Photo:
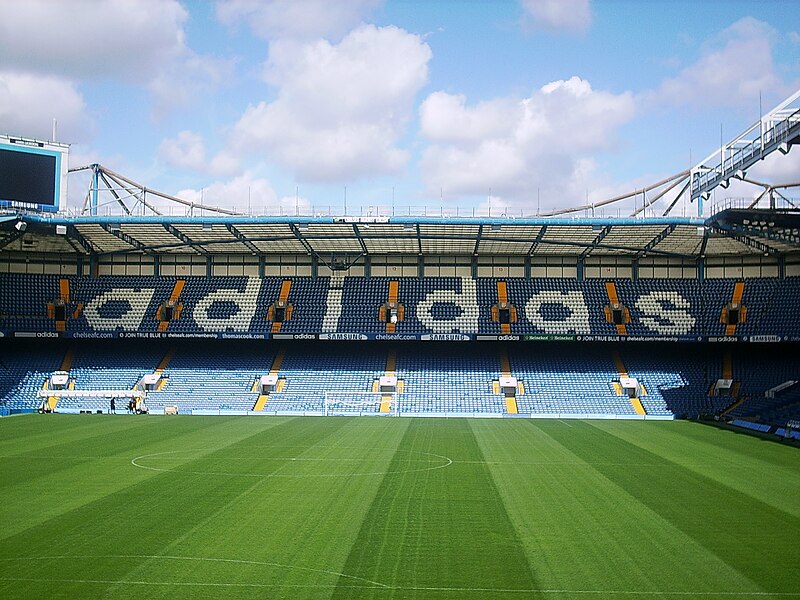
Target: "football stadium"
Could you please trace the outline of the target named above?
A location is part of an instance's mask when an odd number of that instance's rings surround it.
[[[66,143],[0,135],[0,568],[1,598],[555,598],[800,598],[800,201],[791,195],[800,183],[755,181],[747,172],[773,153],[795,157],[800,139],[800,89],[706,159],[669,178],[602,202],[519,215],[377,207],[373,210],[259,214],[163,194],[99,163],[72,165]],[[89,182],[82,206],[66,208],[68,182],[80,176]],[[710,202],[736,181],[756,185],[757,195]],[[635,209],[621,215],[618,204],[633,200]],[[678,204],[697,213],[677,217]]]

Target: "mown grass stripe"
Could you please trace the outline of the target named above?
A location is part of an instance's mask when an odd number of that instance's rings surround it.
[[[8,465],[8,476],[0,479],[0,490],[27,482],[33,485],[35,480],[41,479],[65,469],[68,462],[77,465],[89,463],[94,458],[127,457],[141,447],[143,440],[161,438],[166,432],[173,438],[180,433],[191,434],[216,425],[211,421],[192,421],[188,419],[170,421],[143,418],[103,416],[98,417],[108,421],[104,422],[95,421],[92,427],[74,427],[64,430],[61,426],[62,418],[67,422],[77,419],[93,419],[98,418],[76,415],[46,415],[32,418],[46,419],[39,422],[52,430],[45,440],[39,439],[32,443],[20,439],[13,453],[5,454],[3,459]]]
[[[244,482],[235,484],[231,493],[226,493],[224,497],[216,497],[204,507],[202,518],[186,524],[175,532],[173,539],[161,546],[157,554],[172,555],[187,547],[197,549],[202,548],[204,553],[217,544],[219,538],[226,538],[226,529],[232,528],[238,533],[237,523],[251,523],[253,536],[247,537],[228,550],[245,559],[251,559],[261,554],[257,536],[266,538],[272,534],[272,529],[264,526],[263,520],[251,518],[259,512],[264,515],[279,512],[286,507],[274,503],[286,503],[287,499],[284,495],[291,480],[275,480],[274,476],[295,464],[291,459],[313,450],[317,445],[330,446],[344,434],[351,419],[327,419],[295,418],[276,428],[256,434],[185,464],[173,473],[177,476],[186,476],[191,481],[219,481],[223,486],[226,480]],[[228,456],[235,458],[250,456],[252,468],[259,468],[260,477],[242,477],[218,475],[198,476],[196,462],[223,460]],[[156,556],[143,561],[138,561],[125,576],[129,579],[146,578],[148,574],[163,568],[160,559]],[[275,587],[280,587],[290,573],[284,570],[275,582]],[[280,459],[276,461],[262,461],[259,454],[268,454]],[[295,511],[304,503],[299,498],[291,510]],[[269,443],[276,439],[282,440],[280,444]],[[209,490],[217,486],[211,483]]]
[[[681,531],[694,541],[760,587],[763,591],[784,592],[795,587],[797,558],[796,540],[800,532],[800,520],[776,507],[760,501],[634,444],[607,433],[598,426],[590,425],[578,436],[558,428],[548,428],[546,433],[574,454],[593,464],[595,469],[642,504]],[[624,462],[670,468],[667,476],[663,468],[650,470],[625,466]],[[647,428],[642,428],[639,433],[646,436]],[[615,459],[620,465],[612,464]]]
[[[101,415],[40,415],[21,415],[0,419],[0,454],[7,456],[62,444],[69,441],[76,441],[89,436],[97,435],[98,430],[126,431],[133,428],[146,426],[145,419],[125,415],[118,418],[114,417],[102,423],[98,420],[106,418]]]
[[[296,449],[298,461],[287,460],[278,477],[269,478],[232,502],[212,519],[180,540],[172,552],[184,552],[186,548],[202,548],[202,556],[233,557],[275,564],[274,568],[263,568],[256,571],[230,573],[231,564],[203,569],[203,581],[235,580],[239,576],[273,585],[275,597],[294,597],[292,587],[312,583],[323,587],[311,597],[317,599],[327,597],[324,586],[334,587],[340,576],[355,582],[364,581],[342,569],[350,548],[355,541],[364,515],[373,501],[385,472],[408,424],[407,420],[343,418],[303,418],[304,423],[313,422],[315,427],[331,428],[335,433],[316,444],[312,441]],[[159,561],[155,559],[142,566],[141,576],[156,577],[159,570]],[[191,581],[191,573],[182,573],[183,577]],[[276,443],[283,444],[283,438],[276,437]]]
[[[383,583],[398,590],[353,588],[350,581],[342,579],[332,598],[415,598],[452,597],[453,592],[445,589],[534,589],[536,585],[527,559],[486,466],[468,420],[440,420],[418,419],[410,423],[393,462],[399,460],[403,452],[428,452],[448,457],[456,462],[447,468],[414,472],[396,472],[400,468],[390,467],[366,516],[343,570],[348,574]]]
[[[56,597],[179,598],[302,597],[450,598],[593,597],[780,597],[800,594],[800,575],[791,541],[797,539],[797,449],[687,423],[413,419],[160,417],[116,419],[50,416],[18,419],[23,431],[7,455],[21,454],[30,469],[52,456],[61,469],[5,487],[0,512],[0,598]],[[131,456],[153,455],[146,464],[170,468],[170,472],[146,471],[130,464]],[[5,482],[21,464],[0,459],[0,480]],[[737,476],[773,492],[753,494],[742,488]],[[228,470],[230,475],[210,476],[202,472]]]
[[[529,421],[514,420],[480,427],[479,439],[510,516],[525,546],[540,587],[550,589],[625,590],[655,593],[669,591],[698,593],[729,589],[758,589],[755,584],[738,573],[606,477],[595,468],[599,463],[666,477],[670,474],[670,466],[655,468],[652,463],[632,462],[623,458],[599,455],[589,460],[583,460],[546,433],[553,428],[571,432],[579,441],[591,424],[574,420],[572,430],[559,422],[537,421],[534,428]],[[649,430],[649,424],[638,423],[635,428]]]
[[[789,468],[798,473],[797,464],[796,448],[774,443],[768,443],[746,431],[723,428],[714,424],[690,422],[674,422],[674,430],[685,439],[709,445],[719,452],[724,450],[730,452],[729,460],[734,461],[741,457],[751,460],[756,459],[763,462],[764,468],[778,467]]]
[[[350,461],[337,462],[337,456],[361,454],[353,448],[363,446],[371,457],[370,468],[374,468],[375,455],[401,431],[382,418],[366,429],[359,419],[270,418],[225,420],[209,417],[218,427],[204,433],[210,447],[168,473],[149,472],[127,465],[129,470],[147,475],[148,480],[93,501],[77,510],[67,512],[6,541],[0,555],[43,556],[58,548],[76,560],[61,559],[50,573],[65,569],[77,579],[107,579],[121,582],[132,579],[211,582],[232,576],[226,568],[166,569],[157,555],[187,552],[191,556],[209,556],[268,559],[281,552],[289,554],[280,560],[292,567],[255,575],[271,578],[273,588],[291,587],[309,576],[308,572],[325,573],[317,564],[339,566],[348,556],[340,541],[355,537],[363,513],[356,511],[354,521],[347,523],[363,489],[367,509],[381,480],[373,476],[349,477]],[[215,461],[246,465],[262,468],[263,477],[199,476],[194,472]],[[342,477],[270,478],[277,470],[290,471],[289,467],[327,475],[339,468]],[[182,437],[162,439],[155,447],[199,448],[198,440]],[[121,583],[108,588],[123,596],[136,596],[134,590]],[[122,549],[144,557],[130,560],[103,559],[118,555]],[[322,462],[291,461],[308,453],[321,457]],[[323,579],[330,585],[335,584],[339,571],[333,570]],[[37,584],[17,582],[16,588],[35,589]],[[253,578],[253,573],[237,572],[232,577]],[[231,437],[226,446],[218,434]],[[0,574],[11,565],[0,562]],[[80,554],[97,560],[77,559]],[[72,597],[83,596],[73,588]],[[68,532],[61,541],[58,531]],[[58,542],[48,546],[48,538]],[[269,457],[280,457],[275,463]]]
[[[763,441],[753,436],[743,436],[733,431],[720,429],[700,423],[679,421],[662,424],[658,427],[649,427],[646,436],[633,429],[621,427],[613,423],[595,423],[594,426],[602,429],[608,433],[634,444],[749,496],[800,518],[800,461],[796,448],[783,444]]]
[[[126,539],[130,547],[152,553],[154,547],[161,547],[174,540],[176,532],[201,521],[207,513],[217,510],[218,506],[254,483],[252,479],[225,477],[199,477],[176,470],[168,472],[145,471],[131,466],[128,461],[112,471],[97,464],[96,476],[103,478],[103,485],[95,489],[86,483],[92,479],[91,471],[81,473],[72,486],[53,490],[41,489],[40,494],[53,501],[57,500],[56,493],[60,491],[78,505],[49,516],[45,519],[4,539],[0,555],[35,555],[60,549],[66,552],[79,552],[84,545],[102,552],[119,552],[118,539]],[[185,438],[186,430],[179,428],[180,434],[161,441],[144,436],[127,442],[141,445],[171,443],[175,446],[197,445],[197,439]],[[275,422],[264,421],[262,426],[242,430],[247,439],[252,440],[262,436],[271,436],[274,429],[293,428],[291,421]],[[203,433],[209,445],[220,442],[211,431]],[[200,418],[195,425],[204,429],[215,422],[213,417],[205,423]],[[228,446],[243,443],[240,435],[229,439]],[[226,420],[216,421],[216,427],[226,430]],[[321,431],[317,435],[331,435],[334,431]],[[165,432],[157,427],[157,433],[162,436]],[[312,440],[314,433],[306,432]]]
[[[242,421],[226,418],[159,418],[139,418],[145,425],[119,432],[111,421],[95,421],[93,435],[84,435],[79,439],[70,439],[57,447],[35,450],[35,456],[48,451],[52,459],[29,461],[30,478],[3,489],[4,502],[0,503],[1,540],[54,520],[59,519],[62,515],[117,493],[121,493],[160,473],[135,468],[129,463],[133,454],[145,448],[159,450],[230,444],[243,436],[281,424],[283,420],[253,422],[241,432],[237,428]],[[15,477],[19,463],[9,460],[2,463],[2,481]],[[45,428],[56,427],[62,416],[56,416],[38,423]],[[131,516],[135,514],[131,506],[123,501],[116,512],[121,516],[127,511]],[[78,460],[63,460],[64,456],[80,456]],[[139,511],[146,509],[146,505],[136,507]],[[58,439],[57,431],[52,438]]]

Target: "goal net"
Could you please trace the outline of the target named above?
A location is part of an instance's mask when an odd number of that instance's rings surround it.
[[[397,393],[368,392],[358,391],[326,391],[324,399],[324,415],[378,415],[397,416],[398,412],[397,399]]]

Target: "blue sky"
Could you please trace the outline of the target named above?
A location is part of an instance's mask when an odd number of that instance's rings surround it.
[[[759,118],[759,100],[766,111],[800,87],[800,3],[787,1],[547,0],[239,0],[196,2],[170,0],[56,1],[0,2],[0,133],[48,139],[56,117],[60,141],[71,144],[71,166],[98,162],[154,189],[209,204],[268,212],[305,210],[341,212],[346,194],[349,212],[427,207],[436,210],[522,214],[597,201],[640,187],[688,167],[718,147],[721,133],[727,141]],[[775,183],[800,180],[800,153],[766,159],[750,174]],[[70,203],[79,204],[89,182],[78,175],[70,179]],[[723,192],[727,195],[751,196],[759,191],[740,185]]]

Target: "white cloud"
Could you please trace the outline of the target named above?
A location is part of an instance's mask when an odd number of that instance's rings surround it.
[[[748,172],[748,176],[754,180],[765,181],[769,183],[781,183],[800,182],[800,150],[796,145],[786,156],[779,152],[774,152],[762,161],[753,165]]]
[[[44,73],[56,73],[64,77],[88,79],[95,78],[118,78],[120,74],[146,76],[164,62],[184,52],[184,35],[183,26],[189,15],[177,0],[160,0],[143,3],[139,0],[113,0],[102,2],[91,0],[72,0],[68,2],[56,2],[48,0],[27,0],[23,2],[0,2],[0,53],[6,65],[14,65],[16,69]]]
[[[59,77],[0,71],[0,132],[42,139],[50,139],[52,135],[52,119],[56,118],[58,122],[58,139],[79,142],[87,139],[92,123],[86,113],[86,106],[83,98],[72,83]]]
[[[685,68],[674,77],[665,79],[653,100],[671,105],[722,106],[732,106],[751,105],[761,91],[774,93],[776,89],[782,91],[777,94],[782,96],[784,85],[776,72],[772,51],[776,34],[768,24],[751,17],[745,17],[736,22],[712,39],[699,59],[693,64]]]
[[[211,206],[234,209],[245,213],[249,206],[255,211],[278,206],[278,197],[268,180],[256,177],[251,173],[247,172],[235,178],[225,181],[216,181],[201,189],[189,188],[178,191],[174,196],[193,202]]]
[[[277,213],[284,215],[311,215],[313,209],[309,200],[303,197],[287,196],[283,196],[277,202]],[[275,211],[274,207],[271,207],[269,212],[273,215]]]
[[[165,62],[149,82],[148,87],[155,101],[153,109],[154,116],[159,117],[172,110],[190,105],[199,98],[207,95],[233,76],[235,61],[198,55],[188,50],[172,62]]]
[[[174,137],[165,139],[159,144],[158,155],[168,166],[187,169],[198,172],[207,172],[217,175],[225,175],[232,176],[238,174],[241,170],[241,164],[238,158],[223,150],[210,158],[207,157],[205,141],[202,135],[193,131],[185,130],[180,132]]]
[[[158,153],[166,162],[169,166],[182,168],[186,168],[198,171],[202,170],[206,168],[205,148],[204,141],[201,135],[187,130],[178,133],[176,137],[163,140],[159,146]]]
[[[217,3],[217,18],[224,23],[231,25],[245,22],[255,34],[267,39],[279,39],[290,38],[297,39],[332,38],[340,36],[361,22],[362,17],[379,4],[382,0],[351,0],[330,2],[330,0],[222,0]]]
[[[351,32],[337,45],[323,40],[307,43],[283,42],[271,44],[266,80],[279,88],[275,101],[250,105],[234,127],[230,142],[230,151],[240,156],[255,155],[265,156],[290,169],[302,180],[311,181],[351,180],[366,176],[399,172],[407,162],[408,153],[396,146],[411,116],[415,96],[426,82],[431,51],[421,38],[396,27],[363,25]]]
[[[533,27],[550,30],[561,30],[573,32],[584,32],[589,29],[591,22],[590,0],[520,0],[526,15],[526,22],[532,22]]]
[[[312,213],[312,206],[309,200],[302,196],[287,196],[279,197],[268,180],[263,178],[257,177],[252,172],[248,172],[229,180],[217,181],[201,189],[189,188],[178,191],[175,195],[179,198],[204,205],[231,209],[244,214],[293,215],[297,214],[308,215]],[[163,202],[162,207],[170,206],[175,209],[177,205]],[[179,210],[185,210],[178,206]]]
[[[98,80],[112,80],[147,87],[155,100],[153,114],[158,116],[169,110],[186,105],[211,87],[218,85],[232,70],[232,62],[194,53],[186,46],[185,29],[190,13],[176,0],[112,0],[101,2],[90,0],[75,0],[68,2],[55,2],[51,0],[28,0],[22,3],[0,2],[0,53],[5,69],[20,73],[58,76],[75,84]]]
[[[593,90],[587,81],[574,77],[568,80],[549,83],[526,98],[500,98],[468,107],[465,97],[436,92],[425,100],[420,108],[421,132],[432,144],[424,150],[421,166],[429,194],[437,194],[441,187],[448,196],[471,195],[485,196],[489,189],[500,198],[500,203],[513,207],[523,204],[535,210],[537,189],[541,192],[541,207],[581,204],[595,176],[594,153],[613,150],[615,128],[632,119],[635,111],[633,97],[629,92],[618,94]]]
[[[232,176],[239,172],[241,168],[241,162],[238,157],[227,150],[222,150],[215,155],[210,161],[207,168],[213,173],[219,175],[227,175]]]
[[[490,136],[512,135],[522,107],[520,101],[513,99],[497,99],[480,103],[472,108],[466,108],[467,96],[450,94],[443,92],[434,92],[425,100],[420,109],[421,126],[424,134],[429,140],[439,143],[458,143],[477,142]]]

